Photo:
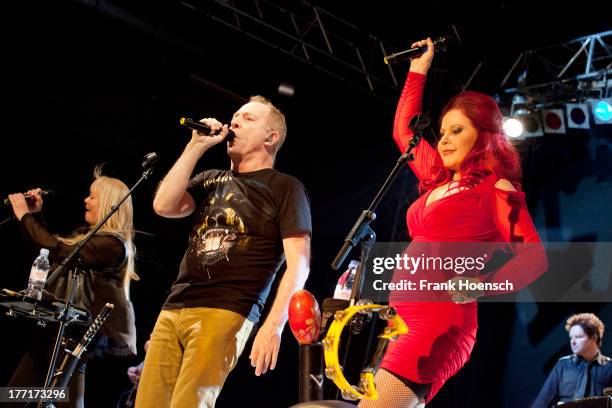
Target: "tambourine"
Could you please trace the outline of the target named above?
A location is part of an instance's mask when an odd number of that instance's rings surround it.
[[[341,391],[342,397],[347,400],[367,399],[372,400],[378,399],[378,393],[375,387],[374,375],[386,350],[389,342],[397,339],[399,335],[407,333],[408,327],[393,307],[374,304],[365,304],[348,307],[344,310],[336,312],[332,323],[323,342],[325,367],[325,374]],[[378,312],[381,319],[391,322],[378,337],[379,341],[375,352],[368,366],[361,371],[359,386],[353,386],[346,380],[339,362],[338,353],[342,331],[346,324],[350,322],[355,314],[365,312]]]

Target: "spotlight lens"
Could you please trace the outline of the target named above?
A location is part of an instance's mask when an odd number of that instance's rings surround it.
[[[537,120],[532,117],[528,116],[527,116],[523,119],[524,121],[524,126],[527,131],[531,133],[537,132],[539,130],[540,126]]]
[[[599,101],[596,105],[595,111],[595,115],[601,120],[607,122],[611,120],[612,118],[612,106],[606,101]]]
[[[585,113],[584,113],[582,109],[577,108],[573,108],[570,113],[571,118],[573,122],[579,125],[584,123],[586,119]]]
[[[509,118],[511,119],[508,119],[504,122],[503,127],[505,133],[508,137],[515,138],[520,136],[523,132],[523,127],[522,123],[518,120],[513,118]]]
[[[546,116],[545,120],[547,125],[550,129],[556,130],[560,128],[562,123],[560,117],[555,113],[548,113]]]

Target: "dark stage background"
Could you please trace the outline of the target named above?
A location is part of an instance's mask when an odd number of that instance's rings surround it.
[[[39,186],[56,190],[56,197],[45,203],[45,216],[54,231],[68,232],[82,223],[84,201],[95,165],[105,161],[105,172],[131,185],[139,178],[142,155],[155,150],[161,157],[152,179],[134,193],[138,271],[143,280],[131,284],[141,352],[184,252],[190,220],[167,220],[153,214],[151,202],[155,187],[180,153],[190,134],[178,126],[178,118],[214,116],[225,122],[250,94],[267,95],[286,113],[289,133],[275,167],[301,179],[309,191],[313,216],[312,271],[306,287],[321,301],[331,296],[339,274],[329,266],[357,215],[366,207],[398,156],[390,136],[398,91],[375,95],[225,26],[174,1],[152,2],[57,1],[4,2],[1,13],[3,118],[0,122],[0,196]],[[463,37],[462,48],[436,57],[425,100],[425,108],[435,114],[467,79],[479,60],[486,61],[470,88],[494,94],[519,52],[610,29],[603,14],[592,10],[576,19],[577,11],[553,18],[544,7],[537,9],[527,1],[457,5],[439,1],[400,7],[390,1],[356,5],[348,2],[318,3],[323,8],[402,48],[426,35],[446,34],[454,23]],[[428,407],[528,407],[557,358],[570,352],[562,323],[570,313],[585,311],[597,312],[604,322],[612,326],[611,304],[486,304],[479,307],[479,338],[469,363],[443,389]],[[532,214],[544,241],[612,241],[612,168],[610,125],[525,141],[520,147],[524,160],[524,186]],[[297,402],[297,344],[287,327],[277,369],[258,378],[248,363],[249,344],[236,370],[229,377],[217,407],[253,406],[286,407]],[[375,227],[380,242],[406,235],[404,211],[416,197],[415,178],[403,170],[380,207]],[[14,222],[0,227],[1,266],[0,287],[19,289],[25,286],[33,257]],[[115,391],[130,388],[124,369],[140,361],[141,357],[89,369],[87,407],[108,407]],[[1,317],[2,348],[0,382],[5,385],[24,350],[34,324]],[[222,146],[207,152],[197,169],[230,166]],[[295,95],[289,98],[276,92],[281,81],[295,85]],[[604,352],[612,353],[610,335],[604,338]],[[395,71],[401,83],[407,69],[406,64]],[[214,2],[201,1],[205,9],[214,10]],[[10,215],[7,206],[0,213],[1,220]],[[353,351],[355,361],[363,359],[359,349]],[[305,4],[291,0],[287,8]]]

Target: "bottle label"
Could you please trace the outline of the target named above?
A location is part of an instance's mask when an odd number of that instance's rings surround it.
[[[30,279],[32,280],[41,281],[45,281],[47,277],[48,271],[43,269],[36,268],[32,268],[30,275]]]
[[[351,295],[352,291],[352,286],[354,281],[356,270],[359,265],[359,261],[353,260],[349,263],[348,269],[342,274],[337,283],[333,297],[336,299],[350,300]]]

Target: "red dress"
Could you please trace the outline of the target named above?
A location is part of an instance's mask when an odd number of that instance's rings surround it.
[[[525,204],[524,193],[499,189],[494,186],[498,178],[494,175],[490,175],[475,186],[444,197],[425,205],[431,190],[424,193],[409,207],[407,214],[407,223],[412,241],[411,246],[421,242],[441,243],[446,242],[519,242],[532,243],[540,241]],[[462,304],[447,302],[406,302],[391,293],[390,302],[409,326],[409,332],[390,345],[381,364],[382,368],[411,381],[422,384],[432,384],[425,400],[430,401],[448,378],[454,375],[468,360],[476,339],[477,323],[477,302]],[[541,245],[530,245],[516,250],[513,258],[491,276],[483,278],[488,282],[503,282],[510,277],[516,290],[535,280],[546,268],[546,257]],[[394,139],[401,151],[405,151],[412,135],[408,128],[409,120],[421,111],[421,99],[426,76],[410,72],[397,108],[394,127]],[[419,180],[428,179],[433,166],[443,166],[439,153],[422,138],[414,150],[415,160],[409,164]]]

